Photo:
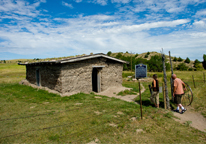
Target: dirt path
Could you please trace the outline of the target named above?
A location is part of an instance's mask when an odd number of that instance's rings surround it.
[[[183,114],[178,113],[174,112],[174,116],[178,117],[179,118],[181,119],[175,119],[175,121],[177,121],[183,124],[184,124],[190,121],[191,122],[193,122],[190,125],[190,126],[195,128],[201,131],[206,132],[206,118],[203,117],[200,113],[194,112],[193,108],[189,106],[190,107],[186,107],[187,111]]]
[[[108,89],[102,92],[96,94],[99,95],[103,95],[105,96],[117,98],[128,102],[133,102],[135,98],[139,95],[139,93],[136,95],[131,95],[121,96],[117,96],[118,93],[127,89],[129,90],[132,88],[128,88],[121,86],[123,87],[111,87]],[[144,86],[141,84],[141,92],[142,94],[145,90]]]
[[[177,121],[183,124],[188,123],[186,122],[191,123],[190,126],[195,128],[201,131],[206,132],[206,120],[200,113],[194,112],[193,108],[191,107],[186,107],[187,109],[187,111],[183,114],[178,113],[174,112],[174,116],[178,117],[180,119],[175,119],[175,121]],[[111,87],[105,91],[96,94],[99,95],[103,95],[105,96],[117,98],[125,101],[132,102],[133,102],[135,98],[140,94],[135,95],[117,96],[117,94],[121,91],[123,91],[127,89],[131,89],[132,88],[120,87]],[[145,90],[144,86],[141,83],[141,88],[142,88],[141,92],[142,94]]]

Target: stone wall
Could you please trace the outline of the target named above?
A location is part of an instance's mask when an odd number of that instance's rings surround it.
[[[87,60],[70,63],[61,64],[49,65],[46,64],[37,66],[33,65],[27,65],[26,67],[27,71],[26,78],[30,83],[35,84],[37,85],[36,80],[36,69],[40,69],[40,82],[41,86],[50,88],[64,94],[64,93],[77,92],[83,92],[87,93],[92,92],[92,71],[94,66],[103,66],[102,68],[98,68],[100,74],[101,84],[100,82],[101,91],[103,91],[112,86],[121,86],[122,84],[122,78],[123,64],[109,59],[103,58],[92,58],[94,59],[89,59]]]
[[[51,89],[55,90],[59,92],[62,92],[62,83],[60,79],[61,70],[61,66],[59,65],[43,65],[37,66],[31,65],[27,65],[26,68],[26,79],[31,83],[37,85],[36,78],[36,70],[39,69],[40,77],[40,86],[47,87]]]
[[[123,64],[115,61],[109,60],[105,58],[96,58],[94,59],[93,59],[81,61],[74,63],[68,63],[63,65],[62,68],[61,79],[62,77],[62,91],[63,93],[76,91],[74,92],[92,92],[92,74],[93,66],[104,66],[103,68],[99,68],[100,73],[101,77],[101,91],[103,91],[112,86],[121,86],[122,82],[122,76]]]

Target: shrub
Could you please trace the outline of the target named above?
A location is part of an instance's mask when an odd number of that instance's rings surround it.
[[[176,60],[180,62],[184,60],[180,57]]]
[[[147,53],[144,57],[144,58],[148,58],[148,57]]]
[[[194,69],[193,68],[189,68],[188,71],[193,71]]]
[[[190,63],[190,58],[189,60],[188,56],[184,62],[186,63]]]
[[[122,53],[118,53],[116,56],[116,58],[120,59],[122,57]]]
[[[186,71],[188,68],[185,63],[180,63],[177,67],[176,69],[182,71]]]
[[[173,60],[174,61],[175,61],[176,63],[177,59],[175,56]]]
[[[206,55],[204,53],[203,58],[203,66],[205,70],[206,68]]]
[[[148,62],[149,71],[158,72],[162,72],[163,70],[162,57],[158,55],[153,55],[155,56],[152,56],[150,60]],[[169,70],[170,68],[170,64],[166,62],[165,64],[166,66],[166,70]]]
[[[196,63],[194,66],[196,71],[200,71],[204,70],[202,63]]]
[[[112,52],[110,51],[106,53],[108,54],[106,55],[111,56]]]
[[[151,54],[149,53],[151,52],[147,52],[147,55]]]
[[[138,55],[139,54],[135,54],[135,59]]]

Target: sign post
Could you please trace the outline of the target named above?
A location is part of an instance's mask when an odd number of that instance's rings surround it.
[[[135,77],[136,79],[141,78],[147,77],[147,65],[141,64],[137,64],[139,65],[135,65]]]
[[[142,105],[141,92],[141,86],[139,81],[139,90],[140,102],[140,106],[141,118],[142,120],[142,114],[143,116],[142,111]]]

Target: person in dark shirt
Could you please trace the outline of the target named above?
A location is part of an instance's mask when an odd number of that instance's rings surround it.
[[[150,97],[150,100],[153,104],[154,102],[155,107],[159,108],[159,83],[157,79],[157,74],[154,74],[153,76],[153,80],[154,79],[152,83],[152,87],[150,87],[154,90],[153,91]]]

